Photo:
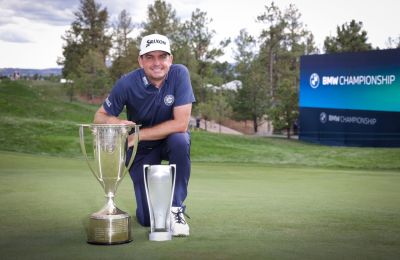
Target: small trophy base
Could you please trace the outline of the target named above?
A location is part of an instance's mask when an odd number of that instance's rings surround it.
[[[89,222],[88,235],[87,243],[91,244],[112,245],[119,244],[128,243],[132,241],[131,234],[131,218],[128,214],[106,215],[99,215],[95,213],[90,216]]]
[[[149,235],[149,240],[152,241],[165,241],[172,240],[172,236],[171,232],[150,232]]]

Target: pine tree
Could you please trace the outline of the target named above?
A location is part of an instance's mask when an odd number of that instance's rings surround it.
[[[98,81],[99,74],[90,72],[89,66],[96,67],[94,66],[106,67],[105,62],[111,46],[111,36],[107,35],[108,23],[108,13],[106,8],[102,9],[100,4],[96,3],[95,0],[81,0],[79,8],[75,13],[75,19],[72,23],[70,28],[63,38],[66,43],[63,47],[63,54],[64,58],[59,60],[59,64],[63,66],[63,76],[76,81],[80,81],[84,80],[87,84],[79,86],[83,92],[91,97],[96,91],[91,90],[92,83]],[[101,63],[97,64],[87,65],[89,61]],[[101,76],[101,82],[105,76],[107,73]],[[89,84],[87,81],[91,79],[93,82]]]
[[[125,9],[119,15],[116,23],[113,27],[113,39],[114,45],[112,59],[112,65],[110,69],[110,73],[113,80],[117,80],[124,74],[139,67],[138,64],[137,59],[139,52],[137,41],[131,38],[128,34],[132,33],[135,27],[132,22],[130,15]]]
[[[324,43],[324,48],[326,53],[333,53],[353,51],[353,52],[360,51],[365,51],[373,49],[371,44],[366,42],[368,39],[366,31],[362,29],[363,23],[354,21],[353,19],[350,23],[346,23],[341,26],[337,26],[337,35],[332,37],[326,37]]]

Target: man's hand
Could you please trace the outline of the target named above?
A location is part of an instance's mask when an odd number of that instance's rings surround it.
[[[97,111],[95,114],[94,121],[94,123],[99,124],[120,124],[135,125],[135,122],[134,122],[127,120],[121,119],[115,116],[113,116],[107,113],[103,107],[102,105]]]
[[[125,120],[114,117],[115,118],[108,118],[110,119],[106,120],[106,124],[113,124],[130,125],[135,125],[135,122],[127,120]]]
[[[135,122],[118,118],[118,117],[113,116],[108,114],[103,107],[104,106],[101,106],[96,113],[94,119],[94,123],[97,124],[118,124],[131,125],[135,125]],[[134,144],[134,135],[130,135],[129,137],[128,135],[128,147],[132,147]]]

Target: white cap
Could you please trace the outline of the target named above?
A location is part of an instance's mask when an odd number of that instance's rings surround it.
[[[170,45],[170,43],[167,37],[159,34],[152,34],[144,37],[142,39],[140,47],[140,52],[139,54],[140,56],[149,52],[154,51],[163,51],[168,53],[171,54]]]

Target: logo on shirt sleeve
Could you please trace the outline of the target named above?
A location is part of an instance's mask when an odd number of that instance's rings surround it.
[[[111,107],[112,103],[110,101],[108,97],[107,97],[105,101],[107,106],[110,107]]]
[[[172,95],[166,95],[164,98],[164,102],[166,106],[171,106],[174,102],[174,96]]]

